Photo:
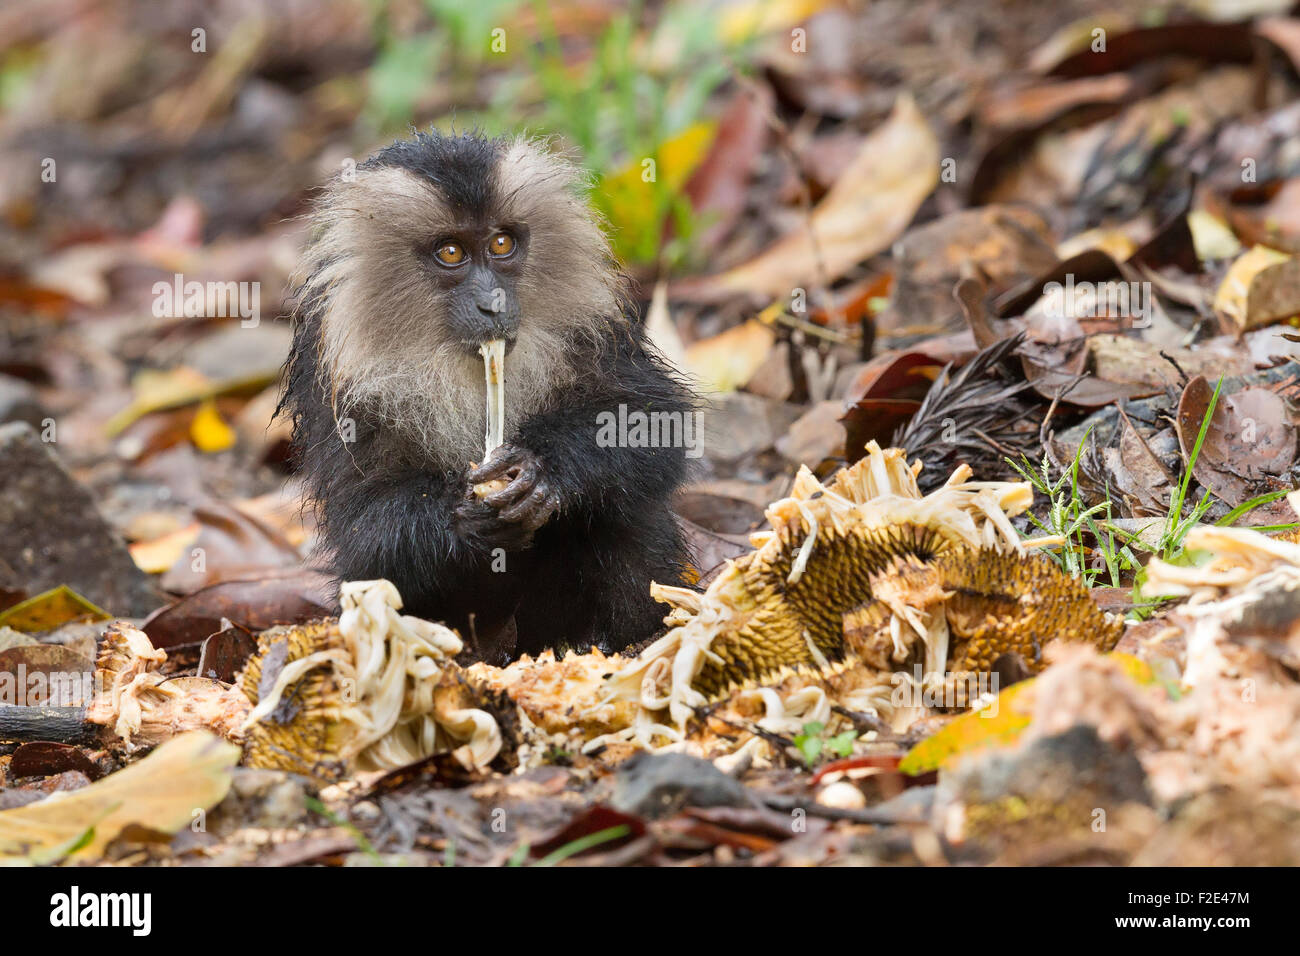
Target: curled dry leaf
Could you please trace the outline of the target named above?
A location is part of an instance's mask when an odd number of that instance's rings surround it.
[[[1108,446],[1103,449],[1103,459],[1117,489],[1126,499],[1135,515],[1162,515],[1168,507],[1169,496],[1174,482],[1173,476],[1121,407],[1120,413],[1120,434],[1118,446]]]
[[[1296,452],[1296,430],[1285,402],[1275,393],[1265,388],[1249,387],[1230,394],[1220,394],[1193,469],[1194,478],[1232,507],[1275,487],[1268,479],[1280,477],[1290,468]],[[1184,389],[1178,408],[1178,435],[1184,458],[1189,459],[1214,394],[1214,387],[1202,376],[1196,376]],[[1261,507],[1250,514],[1255,515],[1266,511]]]

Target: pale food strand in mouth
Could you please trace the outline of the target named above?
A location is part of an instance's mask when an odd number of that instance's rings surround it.
[[[504,443],[504,373],[505,341],[501,339],[494,339],[480,345],[479,351],[484,360],[486,393],[486,425],[484,462],[488,461],[495,450]],[[509,482],[505,479],[496,479],[473,486],[473,493],[480,499],[505,487]]]

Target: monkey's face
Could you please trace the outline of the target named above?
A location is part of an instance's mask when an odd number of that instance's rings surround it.
[[[508,353],[517,341],[521,317],[517,286],[528,267],[529,227],[521,222],[498,224],[468,220],[430,241],[419,253],[420,259],[440,293],[447,332],[469,352],[476,354],[480,344],[492,339],[504,339]]]
[[[621,318],[620,285],[603,232],[582,195],[583,173],[567,160],[526,139],[510,141],[422,134],[389,147],[329,185],[316,210],[314,236],[303,257],[300,294],[318,320],[321,386],[340,417],[357,405],[414,435],[435,457],[463,464],[482,452],[484,420],[482,342],[500,338],[511,346],[506,404],[506,429],[547,404],[584,373],[581,344],[603,339]]]

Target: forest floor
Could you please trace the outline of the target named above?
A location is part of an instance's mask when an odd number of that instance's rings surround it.
[[[1196,14],[1131,2],[962,2],[652,4],[649,12],[615,3],[265,3],[12,0],[0,12],[0,859],[161,864],[760,865],[840,863],[1300,864],[1300,518],[1296,511],[1300,322],[1300,25],[1287,3],[1255,3],[1251,20],[1208,2]],[[704,597],[674,600],[674,630],[642,660],[582,655],[496,670],[436,656],[435,674],[458,704],[429,703],[437,753],[405,767],[350,758],[325,768],[338,713],[290,759],[255,751],[230,711],[191,713],[172,726],[218,732],[144,739],[129,707],[242,707],[266,696],[276,663],[267,629],[332,617],[338,594],[311,562],[315,531],[292,470],[288,423],[275,417],[293,310],[292,283],[314,190],[416,124],[555,134],[593,171],[592,198],[636,287],[649,336],[704,394],[699,472],[676,500]],[[669,670],[693,645],[750,640],[704,619],[735,600],[725,567],[795,583],[800,544],[807,574],[844,622],[830,661],[793,652],[791,673],[756,674],[730,656],[734,682],[702,703]],[[914,564],[871,567],[872,586],[895,603],[847,601],[831,567],[859,530],[928,520],[973,563],[907,548],[889,553]],[[835,509],[820,492],[891,447],[921,467]],[[952,703],[953,683],[893,679],[933,661],[937,633],[959,678],[994,678],[993,693]],[[50,686],[71,676],[94,684],[89,723],[75,707],[40,717]],[[817,537],[808,512],[849,522],[843,538]],[[121,660],[105,665],[107,622],[120,620]],[[882,686],[939,694],[901,706]],[[994,572],[1007,549],[1038,570]],[[355,651],[363,638],[336,624],[329,635]]]

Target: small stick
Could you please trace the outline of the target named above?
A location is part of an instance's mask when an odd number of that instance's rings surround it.
[[[89,743],[96,740],[103,728],[86,720],[86,707],[72,707],[0,705],[0,741],[15,742],[31,742],[40,741],[66,743]]]

